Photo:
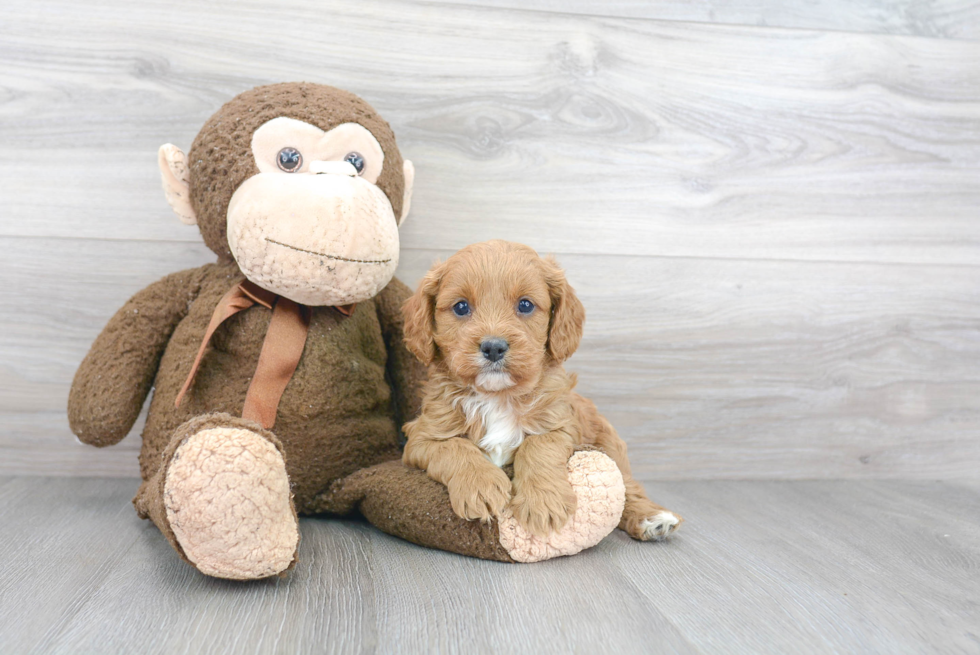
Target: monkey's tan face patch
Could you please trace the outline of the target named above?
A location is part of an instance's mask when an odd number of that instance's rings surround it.
[[[264,124],[254,132],[251,143],[253,155],[260,173],[278,173],[283,172],[278,163],[278,156],[283,148],[291,148],[299,153],[302,161],[293,174],[310,173],[310,163],[317,161],[344,161],[349,155],[359,155],[364,165],[359,174],[362,178],[374,184],[382,172],[385,154],[377,140],[369,130],[356,123],[344,123],[326,132],[317,127],[305,122],[285,117],[279,117]]]
[[[396,219],[387,196],[374,184],[383,164],[383,154],[375,138],[365,128],[349,122],[326,132],[304,122],[278,117],[261,126],[253,136],[252,147],[259,173],[245,181],[233,194],[228,208],[227,233],[229,246],[244,275],[255,284],[305,305],[342,305],[364,301],[380,292],[389,282],[398,264],[399,242]],[[359,174],[349,153],[356,153],[364,163]]]

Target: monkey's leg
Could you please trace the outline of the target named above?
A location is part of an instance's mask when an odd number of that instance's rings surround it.
[[[618,525],[625,501],[625,490],[622,476],[612,460],[599,451],[589,450],[574,453],[568,463],[569,480],[577,497],[577,511],[563,529],[546,537],[537,537],[521,528],[507,510],[490,523],[462,519],[453,512],[446,487],[430,478],[424,471],[407,467],[398,460],[367,468],[336,482],[317,499],[316,510],[340,514],[358,511],[380,530],[420,545],[474,557],[507,562],[534,562],[577,553],[598,543]]]
[[[151,518],[182,558],[203,573],[215,577],[240,580],[257,579],[283,574],[295,564],[299,538],[297,515],[293,503],[281,444],[273,434],[250,421],[224,414],[211,414],[191,419],[177,429],[163,455],[163,463],[155,475],[143,484],[133,502],[142,518]]]

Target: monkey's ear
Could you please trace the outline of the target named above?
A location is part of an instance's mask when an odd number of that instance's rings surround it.
[[[404,184],[404,190],[401,214],[397,221],[398,227],[403,223],[409,212],[412,197],[415,172],[414,166],[410,160],[404,160],[403,170]]]
[[[184,152],[176,146],[168,143],[160,147],[158,154],[158,163],[161,173],[163,187],[168,203],[183,224],[194,225],[198,222],[190,202],[189,185],[189,173]]]

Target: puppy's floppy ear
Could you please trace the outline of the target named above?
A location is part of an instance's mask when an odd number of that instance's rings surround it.
[[[437,263],[425,276],[420,283],[417,292],[407,300],[402,309],[404,319],[404,335],[407,348],[426,366],[430,365],[435,357],[435,343],[434,339],[435,317],[435,299],[445,268],[445,263]]]
[[[553,257],[549,256],[543,259],[545,278],[549,288],[552,305],[547,350],[553,360],[560,363],[568,359],[577,349],[582,336],[585,316],[584,307],[565,277],[564,273]]]

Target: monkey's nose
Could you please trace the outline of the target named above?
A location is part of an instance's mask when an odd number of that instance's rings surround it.
[[[357,170],[349,161],[323,161],[317,160],[310,162],[309,169],[311,173],[318,174],[331,174],[344,175],[352,177],[357,177]]]
[[[487,338],[481,344],[481,351],[485,359],[493,363],[502,359],[509,348],[508,344],[505,340],[497,338]]]

